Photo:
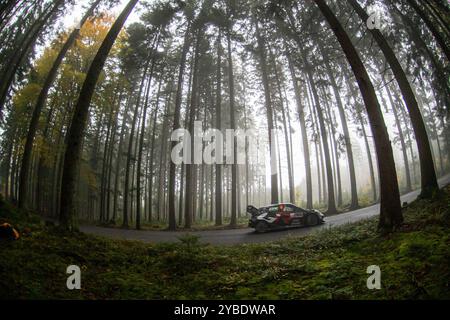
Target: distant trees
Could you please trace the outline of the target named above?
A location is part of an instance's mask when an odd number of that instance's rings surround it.
[[[299,119],[301,130],[302,140],[303,154],[303,158],[305,167],[306,183],[306,188],[307,198],[306,205],[310,210],[313,206],[312,174],[311,165],[311,161],[310,150],[306,125],[305,113],[305,109],[301,94],[300,87],[300,81],[297,76],[290,52],[287,56],[289,67],[289,69],[294,89],[295,99],[297,106],[297,111]]]
[[[351,199],[350,210],[356,210],[359,206],[358,196],[354,158],[351,140],[350,133],[343,103],[340,94],[340,88],[338,85],[331,66],[330,61],[329,55],[320,40],[318,41],[321,45],[321,51],[323,58],[327,74],[333,91],[341,122],[343,131],[345,148],[347,157],[348,164],[348,168],[350,177]]]

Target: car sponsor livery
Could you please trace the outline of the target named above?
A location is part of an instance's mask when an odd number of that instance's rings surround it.
[[[300,208],[292,204],[286,203],[259,208],[259,209],[253,206],[247,206],[247,212],[252,216],[249,222],[249,227],[254,228],[259,233],[263,233],[273,229],[288,228],[294,228],[312,226],[316,226],[324,223],[324,216],[319,210],[309,210]]]

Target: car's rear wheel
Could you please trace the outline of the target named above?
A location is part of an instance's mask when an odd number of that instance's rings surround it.
[[[314,214],[310,214],[309,216],[308,214],[307,220],[307,222],[306,220],[308,226],[317,226],[319,223],[319,218]]]
[[[258,221],[255,227],[256,232],[259,233],[263,233],[267,232],[267,231],[269,227],[267,223],[263,221],[259,221],[259,223]]]

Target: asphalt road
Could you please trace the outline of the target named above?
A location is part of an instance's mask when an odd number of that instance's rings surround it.
[[[293,229],[266,233],[264,234],[256,234],[252,228],[230,230],[208,231],[189,232],[190,234],[199,236],[202,243],[208,243],[214,245],[231,245],[249,243],[259,243],[276,241],[291,236],[296,236],[309,234],[325,228],[330,228],[355,222],[375,216],[379,214],[379,204],[369,207],[325,218],[326,224],[317,227]],[[115,239],[143,241],[147,243],[156,243],[179,242],[178,238],[188,232],[148,231],[144,231],[117,229],[92,226],[81,226],[81,231],[86,233]],[[415,200],[421,191],[418,190],[402,196],[402,202],[411,202]],[[440,185],[443,186],[450,184],[450,174],[439,181]]]

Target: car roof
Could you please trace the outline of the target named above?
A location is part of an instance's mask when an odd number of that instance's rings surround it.
[[[278,204],[273,204],[262,207],[262,208],[266,208],[277,207],[281,205],[288,206],[286,205],[297,207],[299,207],[291,203],[280,203]]]

